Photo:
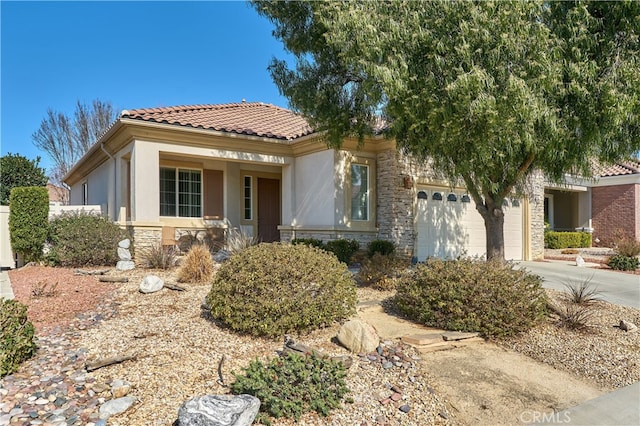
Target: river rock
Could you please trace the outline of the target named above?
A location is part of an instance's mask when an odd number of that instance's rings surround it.
[[[124,261],[128,261],[132,259],[132,257],[130,251],[121,247],[118,247],[117,251],[119,259]]]
[[[338,333],[337,337],[340,343],[349,350],[355,353],[368,353],[376,350],[379,344],[380,340],[378,335],[374,328],[369,324],[358,319],[354,319],[343,324]]]
[[[135,266],[134,262],[130,260],[128,261],[121,260],[117,262],[116,266],[116,270],[121,271],[126,271],[131,270],[135,268]]]
[[[247,426],[251,425],[259,410],[260,404],[260,400],[250,395],[243,394],[241,395],[207,395],[194,398],[183,403],[178,412],[178,426]]]
[[[111,387],[111,393],[114,398],[120,398],[126,396],[129,392],[132,386],[128,382],[118,379],[117,379],[112,382]]]
[[[577,255],[576,258],[576,266],[581,267],[585,267],[585,262],[583,258],[579,255]]]
[[[131,406],[135,401],[135,397],[124,397],[120,398],[116,398],[106,402],[100,406],[99,413],[101,419],[105,419],[112,415],[118,414],[124,412],[131,407]]]
[[[147,275],[141,282],[139,287],[139,291],[146,294],[156,292],[162,289],[164,285],[164,281],[159,277],[155,275]]]
[[[120,241],[119,240],[118,246],[119,248],[128,249],[130,248],[130,239],[125,239]]]

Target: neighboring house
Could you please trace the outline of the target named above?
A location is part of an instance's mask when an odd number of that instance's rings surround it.
[[[640,240],[640,161],[633,159],[607,166],[595,164],[593,168],[594,179],[581,179],[573,177],[567,177],[565,185],[545,185],[545,220],[551,229],[560,230],[570,230],[583,229],[593,232],[594,245],[611,246],[621,237],[625,237]]]
[[[325,241],[340,238],[357,239],[363,246],[377,238],[393,241],[401,254],[423,260],[428,256],[453,257],[462,254],[485,255],[485,233],[483,221],[463,187],[451,190],[446,183],[433,179],[426,168],[420,168],[398,153],[394,141],[378,137],[366,139],[360,148],[356,139],[346,139],[341,150],[329,149],[302,117],[286,109],[261,103],[183,106],[122,111],[120,116],[64,178],[71,189],[70,204],[99,204],[108,216],[130,230],[137,248],[163,242],[170,244],[185,234],[193,235],[195,230],[239,228],[263,241],[290,240],[294,238],[319,238]],[[530,259],[543,257],[543,179],[537,176],[533,181],[535,190],[532,199],[507,199],[505,226],[506,257],[510,259]]]
[[[69,191],[67,188],[49,183],[47,183],[46,187],[48,191],[49,197],[49,202],[50,206],[61,206],[69,204]]]

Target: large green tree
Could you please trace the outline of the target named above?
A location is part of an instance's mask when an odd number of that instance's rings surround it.
[[[374,132],[377,116],[386,119],[388,136],[395,138],[400,149],[437,171],[454,184],[465,184],[486,224],[488,258],[504,258],[502,201],[516,191],[525,191],[529,175],[539,169],[552,179],[559,180],[567,173],[590,174],[590,160],[613,161],[640,150],[640,73],[639,64],[640,2],[606,2],[441,1],[333,2],[253,1],[256,10],[275,24],[274,34],[297,59],[293,69],[283,60],[274,59],[269,69],[282,94],[289,99],[291,107],[305,115],[318,131],[324,131],[328,145],[339,148],[345,135],[363,137]]]
[[[19,154],[8,153],[0,158],[0,205],[8,205],[10,197],[11,190],[16,187],[43,186],[47,184],[47,177],[43,168],[39,167],[40,157],[38,157],[33,161]]]

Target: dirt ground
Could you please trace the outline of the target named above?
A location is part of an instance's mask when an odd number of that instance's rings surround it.
[[[516,352],[510,351],[488,342],[475,342],[466,346],[437,351],[421,352],[423,363],[429,374],[436,379],[436,392],[444,397],[449,403],[451,412],[460,423],[470,425],[510,425],[530,422],[537,413],[550,413],[574,406],[609,391],[590,381],[582,380],[567,372],[561,371]],[[422,326],[387,314],[379,304],[370,303],[359,307],[358,316],[373,325],[383,339],[392,339],[414,334],[433,333],[435,329]]]

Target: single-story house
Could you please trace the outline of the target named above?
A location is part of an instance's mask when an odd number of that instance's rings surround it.
[[[366,139],[360,147],[355,139],[346,139],[341,149],[329,149],[304,118],[286,109],[272,105],[244,102],[231,104],[180,106],[122,111],[119,117],[64,178],[71,189],[70,204],[99,204],[108,216],[132,232],[136,247],[175,240],[186,233],[208,229],[225,230],[237,228],[264,241],[289,240],[296,238],[318,238],[325,241],[340,238],[357,239],[363,248],[375,238],[394,242],[399,253],[422,260],[429,256],[485,255],[485,231],[482,219],[464,188],[451,188],[447,183],[434,179],[426,168],[399,154],[394,141],[379,136]],[[505,246],[507,259],[540,259],[544,254],[543,179],[539,176],[533,179],[534,194],[530,198],[505,200]]]
[[[544,217],[550,229],[562,231],[585,230],[593,233],[593,246],[611,246],[621,237],[640,240],[640,161],[635,158],[609,165],[593,164],[593,179],[584,179],[568,176],[565,183],[560,185],[545,184]]]

